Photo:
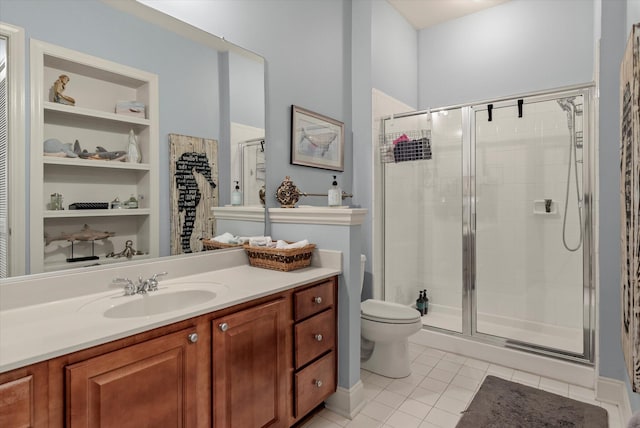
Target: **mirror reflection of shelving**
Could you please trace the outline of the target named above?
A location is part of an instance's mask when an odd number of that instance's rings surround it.
[[[56,46],[33,40],[31,49],[32,89],[34,107],[32,121],[31,227],[31,272],[40,272],[128,260],[106,256],[121,251],[129,239],[142,254],[135,259],[158,257],[158,152],[157,75],[148,73]],[[66,105],[53,102],[53,84],[62,74],[69,77],[64,93],[76,99],[75,105]],[[136,138],[142,158],[140,163],[125,162],[131,131]],[[135,101],[146,105],[145,113],[116,112],[116,104],[122,101]],[[66,149],[76,153],[43,153],[43,141],[53,139],[67,145]],[[131,197],[136,198],[138,209],[108,209],[116,198],[123,203]],[[69,204],[98,203],[99,209],[69,209]],[[50,197],[55,194],[61,195],[63,209],[52,209]],[[85,236],[76,239],[63,239],[70,236],[78,236],[84,227],[91,231],[88,242]]]

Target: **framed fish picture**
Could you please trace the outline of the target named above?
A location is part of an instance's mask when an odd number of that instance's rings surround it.
[[[207,238],[215,233],[215,223],[211,208],[218,205],[218,144],[216,140],[169,133],[170,156],[171,255],[203,251],[202,238]]]
[[[340,171],[344,171],[344,123],[311,111],[298,106],[292,105],[291,158],[291,164]]]

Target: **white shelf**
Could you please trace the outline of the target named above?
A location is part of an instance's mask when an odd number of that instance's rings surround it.
[[[72,218],[95,217],[108,217],[131,216],[141,216],[150,215],[150,209],[100,209],[98,210],[47,210],[43,212],[43,218]]]
[[[45,101],[43,105],[45,112],[55,112],[71,116],[79,116],[113,122],[118,122],[122,123],[149,126],[151,122],[149,119],[107,112],[80,107],[67,105]]]
[[[133,163],[117,161],[109,161],[88,159],[59,157],[53,156],[43,156],[43,163],[46,165],[61,165],[75,167],[102,168],[149,171],[151,168],[150,164],[146,163]]]
[[[31,38],[30,60],[31,72],[31,118],[30,259],[31,273],[45,272],[101,264],[110,264],[128,260],[105,258],[105,254],[123,249],[127,240],[133,240],[136,248],[145,250],[149,255],[134,257],[134,260],[157,257],[159,253],[159,183],[158,80],[155,74],[36,40]],[[88,223],[97,230],[107,230],[113,233],[113,238],[96,247],[96,254],[101,259],[69,263],[65,261],[67,254],[64,245],[45,245],[44,236],[58,236],[83,223]],[[43,153],[43,142],[52,137],[66,143],[78,141],[82,148],[91,151],[103,147],[107,150],[126,150],[131,130],[136,134],[144,163],[47,156]],[[110,201],[115,197],[123,198],[130,194],[144,196],[143,209],[47,210],[49,194],[62,193],[70,201]],[[76,99],[76,105],[72,106],[51,102],[51,84],[62,74],[69,75],[71,84],[66,88],[69,95]],[[137,100],[146,106],[146,118],[115,113],[116,103],[124,100]],[[88,257],[86,246],[77,245],[77,257]]]

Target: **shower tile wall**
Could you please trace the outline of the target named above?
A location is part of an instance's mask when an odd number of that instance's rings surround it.
[[[576,252],[567,251],[562,242],[562,227],[569,158],[569,134],[566,115],[554,100],[525,105],[524,118],[517,118],[517,107],[495,108],[492,123],[486,120],[486,111],[477,112],[476,119],[476,282],[478,321],[478,331],[492,332],[490,326],[482,326],[483,315],[488,315],[495,322],[504,317],[511,321],[520,320],[533,329],[537,323],[556,327],[559,335],[566,329],[582,329],[582,247]],[[569,246],[576,246],[579,241],[579,226],[573,170],[570,182],[566,240]],[[544,205],[533,201],[553,199],[552,214],[533,213]],[[582,188],[582,165],[578,163],[579,187]],[[578,159],[582,159],[582,150],[578,148]],[[577,130],[583,127],[578,119]]]

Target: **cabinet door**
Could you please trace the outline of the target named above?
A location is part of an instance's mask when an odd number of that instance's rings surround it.
[[[213,320],[213,382],[214,386],[213,403],[214,427],[237,428],[255,428],[269,426],[277,427],[286,426],[286,399],[287,395],[285,342],[286,336],[286,301],[284,298]]]
[[[5,373],[0,374],[0,427],[27,428],[48,427],[48,421],[48,375],[46,363],[39,363],[28,367]]]
[[[154,427],[196,427],[196,345],[191,334],[195,332],[195,327],[170,334],[68,366],[66,370],[67,396],[67,425],[72,428],[81,427],[129,427],[133,428]]]

